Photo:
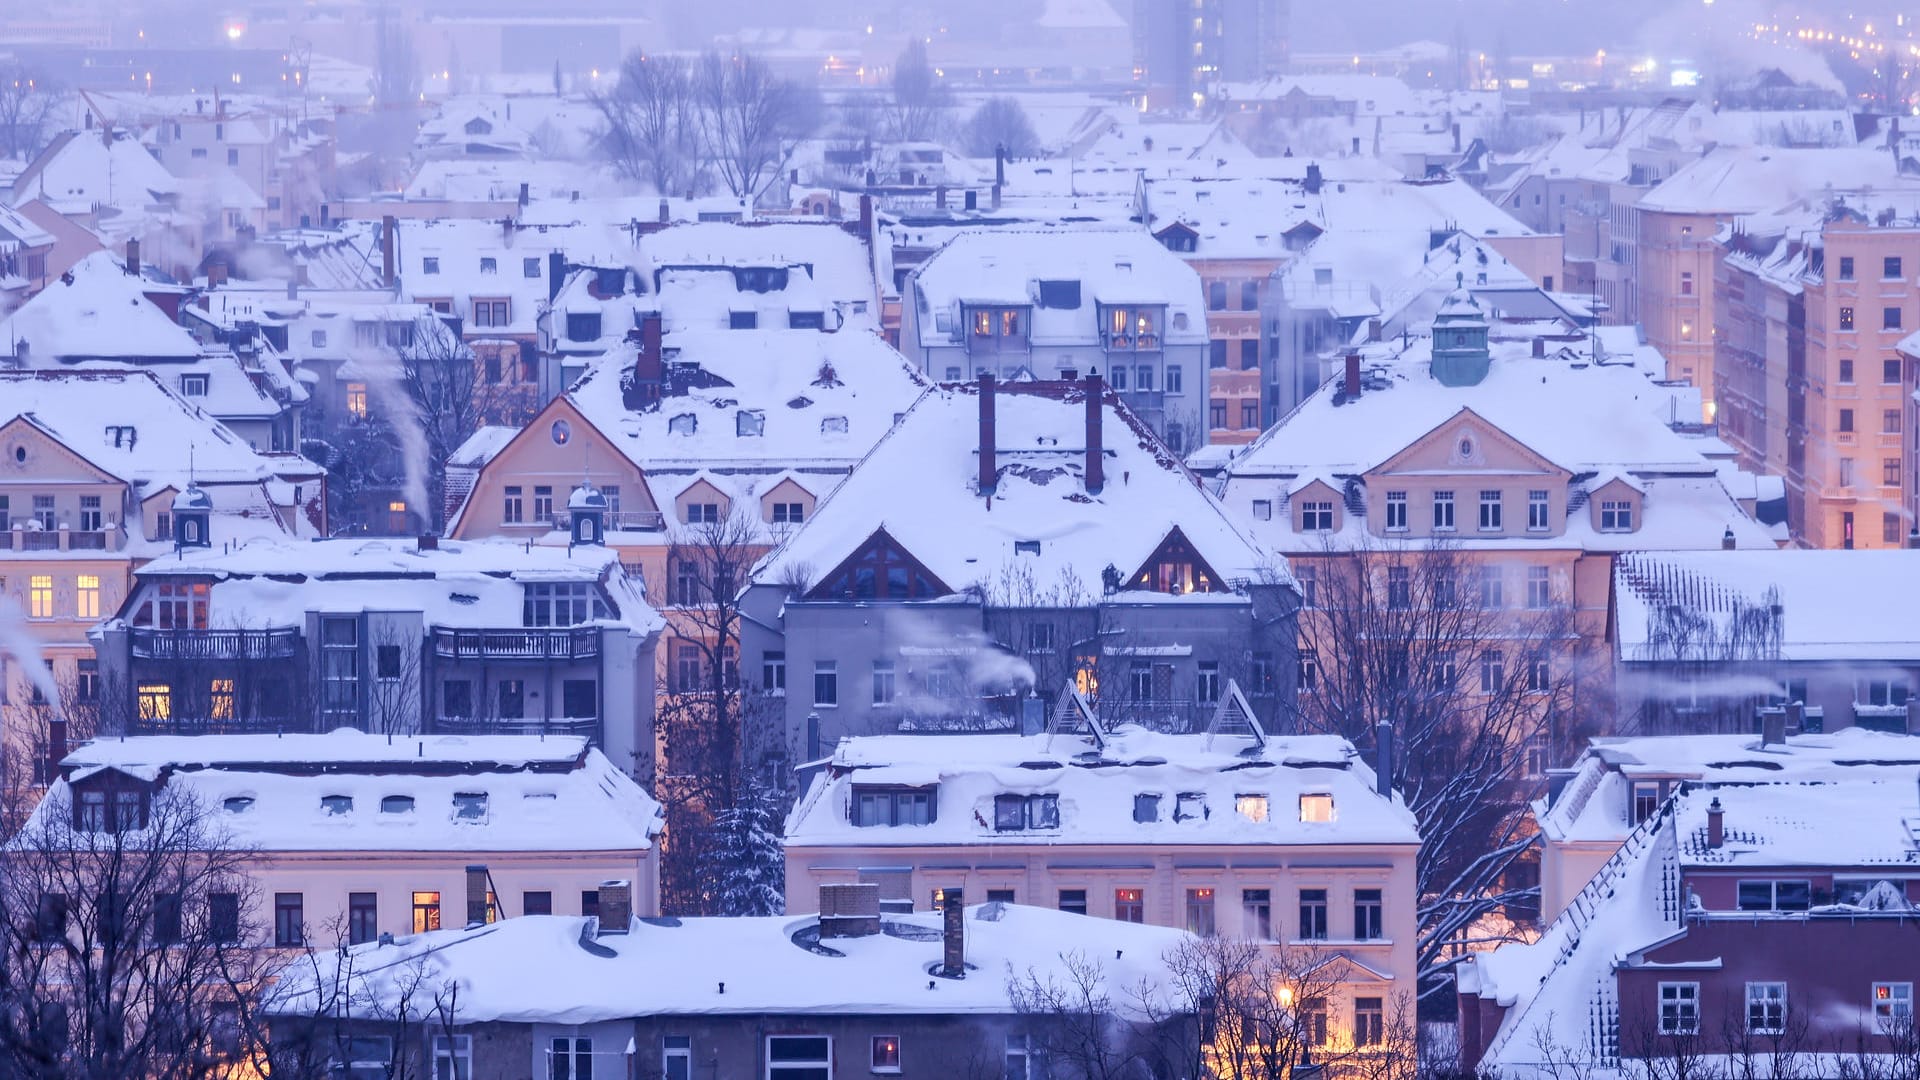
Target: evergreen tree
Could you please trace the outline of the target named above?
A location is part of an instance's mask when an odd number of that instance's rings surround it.
[[[754,916],[784,914],[784,856],[776,805],[771,793],[751,782],[736,805],[716,815],[709,851],[718,871],[714,894],[714,910],[725,916]]]

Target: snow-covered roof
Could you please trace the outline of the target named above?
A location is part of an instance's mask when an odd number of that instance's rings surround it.
[[[9,202],[16,207],[36,198],[62,210],[92,215],[101,205],[132,211],[152,206],[171,196],[178,186],[176,178],[135,138],[126,131],[67,131],[55,137],[28,168],[16,178]]]
[[[698,369],[705,377],[688,376],[686,392],[640,409],[628,408],[622,384],[631,374],[632,353],[608,355],[579,379],[567,393],[574,405],[642,468],[718,468],[729,465],[782,469],[805,463],[830,462],[846,467],[864,456],[920,394],[926,384],[897,352],[875,334],[859,331],[828,334],[808,330],[683,330],[664,340],[668,370]]]
[[[610,611],[593,623],[624,626],[637,635],[659,630],[662,618],[644,600],[640,582],[620,569],[617,551],[595,545],[525,545],[503,541],[442,541],[425,551],[413,540],[344,538],[297,544],[258,540],[226,550],[186,550],[152,560],[135,572],[141,581],[180,576],[210,578],[209,621],[216,627],[303,626],[306,612],[419,611],[431,626],[479,628],[520,627],[523,620],[523,586],[529,583],[600,582]]]
[[[1854,147],[1806,149],[1767,147],[1733,147],[1716,149],[1674,173],[1643,196],[1637,205],[1643,211],[1706,214],[1750,214],[1776,209],[1795,200],[1831,188],[1848,189],[1870,184],[1877,188],[1920,188],[1920,179],[1902,177],[1892,156],[1880,150]]]
[[[557,916],[514,917],[482,927],[402,937],[390,945],[358,945],[342,959],[329,952],[317,958],[325,980],[333,963],[349,963],[356,990],[346,1008],[375,1019],[386,1017],[425,965],[430,980],[458,981],[462,1023],[583,1023],[660,1015],[1012,1015],[1009,973],[1057,981],[1067,978],[1067,956],[1097,960],[1114,1007],[1125,1011],[1144,984],[1161,1008],[1177,1001],[1166,955],[1189,937],[1182,931],[1007,904],[970,906],[964,922],[968,979],[929,977],[942,958],[941,916],[934,914],[884,916],[882,933],[812,944],[817,917],[635,919],[627,933],[595,935],[595,920]],[[301,991],[313,985],[306,974],[290,973],[271,1008],[302,1016],[315,1013]]]
[[[1780,604],[1779,658],[1789,661],[1920,661],[1920,630],[1904,604],[1862,604],[1863,596],[1920,596],[1920,551],[1905,549],[1842,551],[1783,549],[1641,553],[1625,556],[1614,565],[1615,632],[1619,657],[1629,662],[1658,660],[1663,656],[1653,638],[1660,629],[1660,614],[1671,604],[1725,628],[1740,610],[1753,611]]]
[[[49,800],[104,769],[148,779],[163,778],[166,790],[195,798],[239,846],[264,853],[323,851],[494,852],[643,851],[664,824],[658,803],[583,738],[562,736],[389,736],[344,730],[322,735],[223,735],[138,737],[96,740],[73,751],[62,762],[63,779],[49,793]],[[403,809],[393,796],[412,799]]]
[[[1631,831],[1631,782],[1648,779],[1681,779],[1731,785],[1783,781],[1817,783],[1920,773],[1920,738],[1850,727],[1826,733],[1788,735],[1783,743],[1764,745],[1757,735],[1715,734],[1594,738],[1572,767],[1572,775],[1545,809],[1536,808],[1536,818],[1544,835],[1555,842],[1618,843]]]
[[[1267,737],[1261,743],[1246,735],[1167,734],[1124,725],[1095,742],[1084,736],[1063,734],[884,735],[844,738],[787,820],[788,847],[866,847],[942,845],[1416,845],[1419,839],[1413,815],[1398,799],[1377,794],[1374,772],[1349,742],[1336,736]],[[910,826],[855,826],[850,819],[855,788],[870,786],[935,786],[939,788],[932,822]],[[995,831],[994,798],[1006,795],[1057,795],[1058,828]],[[1332,799],[1331,820],[1309,821],[1301,800],[1321,794]],[[1137,795],[1160,796],[1155,821],[1137,821]]]
[[[1098,305],[1164,305],[1169,313],[1161,332],[1166,345],[1204,344],[1207,335],[1200,277],[1190,266],[1142,230],[1088,229],[1072,230],[995,229],[961,232],[930,256],[915,272],[915,300],[924,312],[917,325],[921,348],[963,341],[962,305],[1033,305],[1029,339],[1036,350],[1051,345],[1090,343],[1099,339]],[[1073,307],[1040,306],[1038,292],[1042,281],[1078,282],[1078,301]],[[952,329],[939,329],[930,312],[949,313]]]
[[[17,356],[24,345],[31,355],[65,359],[156,360],[192,360],[200,357],[202,349],[189,333],[144,296],[144,279],[126,272],[120,259],[108,251],[96,251],[81,259],[71,270],[11,314],[0,326],[0,356]]]
[[[1002,384],[995,391],[997,485],[989,498],[979,493],[979,387],[946,384],[927,391],[814,515],[756,568],[756,581],[789,581],[798,575],[811,588],[881,529],[952,590],[978,584],[991,588],[1008,573],[1049,586],[1072,581],[1086,596],[1102,595],[1105,566],[1131,576],[1176,528],[1223,581],[1258,579],[1269,572],[1284,578],[1282,567],[1234,527],[1182,463],[1103,385],[1100,418],[1104,486],[1096,495],[1087,492],[1087,407],[1083,384]]]

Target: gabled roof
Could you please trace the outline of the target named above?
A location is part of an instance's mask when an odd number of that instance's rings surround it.
[[[191,335],[146,298],[143,278],[127,273],[118,257],[109,252],[96,250],[0,323],[0,356],[16,356],[24,345],[31,355],[68,360],[198,360],[203,350]]]

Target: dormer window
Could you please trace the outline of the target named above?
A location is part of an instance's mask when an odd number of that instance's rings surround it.
[[[845,435],[850,428],[847,416],[827,416],[822,419],[820,427],[822,435],[836,434]]]
[[[936,820],[937,787],[919,788],[886,788],[855,786],[850,810],[851,824],[860,827],[914,825],[926,825]]]
[[[1195,792],[1185,792],[1177,795],[1174,816],[1175,822],[1197,819],[1205,819],[1208,815],[1204,794]]]
[[[764,434],[765,414],[763,410],[739,410],[736,414],[736,435],[740,437],[757,437]]]
[[[498,270],[498,263],[496,257],[481,257],[479,264],[480,273],[485,274],[496,274]]]
[[[1032,795],[1002,794],[995,797],[994,829],[998,832],[1058,829],[1060,824],[1058,798],[1056,794],[1040,794]]]
[[[1330,823],[1334,821],[1334,807],[1333,796],[1329,793],[1310,793],[1299,796],[1299,820],[1303,823]]]
[[[1133,820],[1137,823],[1157,823],[1160,819],[1160,808],[1161,796],[1156,793],[1137,794],[1134,798]]]
[[[255,797],[248,795],[226,797],[223,801],[223,809],[230,814],[241,814],[250,811],[255,803]]]
[[[794,311],[789,313],[788,321],[790,329],[803,330],[824,330],[824,312],[818,311]]]
[[[676,415],[669,419],[668,429],[670,434],[686,436],[690,436],[697,431],[698,421],[696,415],[690,412]]]
[[[180,394],[185,397],[205,397],[208,392],[209,377],[204,374],[186,374],[179,377]]]
[[[131,831],[146,828],[148,812],[148,792],[137,788],[118,788],[92,787],[78,792],[72,806],[74,828],[79,831],[95,833]]]
[[[351,795],[337,794],[323,795],[320,801],[323,814],[329,816],[338,816],[350,813],[353,807],[353,799]]]
[[[1264,794],[1236,794],[1235,799],[1235,809],[1240,816],[1251,822],[1266,822],[1269,816],[1269,797]]]
[[[426,256],[422,258],[422,272],[426,275],[438,275],[440,272],[440,259],[436,256]]]
[[[729,328],[736,330],[749,330],[757,328],[757,312],[749,310],[744,311],[733,311],[729,313]]]
[[[415,800],[412,796],[404,795],[389,795],[382,798],[380,808],[382,814],[408,814],[414,811]]]
[[[486,821],[488,809],[488,795],[483,792],[456,792],[453,797],[453,819],[457,822],[466,822],[477,823]]]
[[[1633,507],[1631,502],[1626,500],[1603,500],[1600,505],[1600,527],[1603,532],[1626,532],[1633,530]]]

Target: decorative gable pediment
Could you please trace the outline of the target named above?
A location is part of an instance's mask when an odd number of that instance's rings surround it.
[[[1453,416],[1415,440],[1367,473],[1368,478],[1403,473],[1435,474],[1449,472],[1467,474],[1478,472],[1519,473],[1558,476],[1563,482],[1571,474],[1471,410],[1463,407]]]
[[[1170,593],[1211,592],[1227,591],[1224,581],[1199,554],[1179,527],[1175,525],[1144,563],[1126,579],[1128,588]]]
[[[810,600],[904,600],[933,599],[954,592],[891,536],[884,528],[878,529],[850,555],[822,578],[807,595]]]

